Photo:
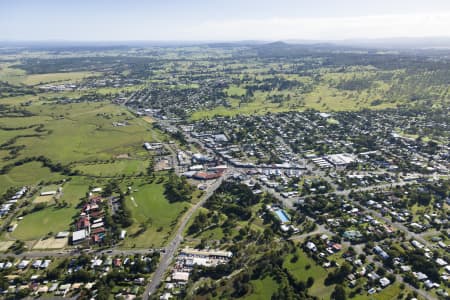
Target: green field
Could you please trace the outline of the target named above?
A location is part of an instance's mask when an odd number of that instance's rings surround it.
[[[159,184],[155,182],[150,184],[140,183],[133,185],[133,190],[137,190],[127,197],[126,202],[127,207],[131,210],[133,219],[135,220],[134,224],[128,229],[128,236],[125,240],[123,246],[127,248],[132,247],[137,247],[162,246],[166,239],[171,233],[177,219],[184,209],[188,207],[188,203],[179,202],[175,203],[169,203],[164,195],[164,187],[162,183]],[[139,224],[147,223],[148,226],[144,233],[134,236],[139,229]],[[134,201],[130,200],[133,196]]]
[[[89,181],[81,177],[72,177],[70,181],[66,182],[62,185],[63,189],[62,195],[59,200],[61,202],[66,201],[70,206],[58,209],[55,205],[51,205],[40,211],[30,213],[25,215],[23,220],[19,221],[17,229],[12,233],[2,237],[7,239],[36,240],[45,236],[50,232],[56,233],[60,231],[65,231],[69,230],[73,220],[72,218],[78,213],[78,209],[76,208],[80,201],[80,199],[84,197],[88,191]],[[59,185],[50,185],[42,188],[41,191],[55,190]],[[32,206],[28,206],[24,209],[28,209]],[[43,178],[48,179],[48,177],[44,177]]]
[[[246,93],[244,88],[236,86],[232,86],[225,90],[229,96],[228,100],[232,107],[219,106],[212,109],[195,111],[192,115],[190,119],[195,120],[207,118],[211,118],[215,116],[232,116],[240,114],[264,114],[269,112],[273,113],[291,111],[302,111],[308,109],[314,109],[320,111],[349,111],[360,110],[365,108],[376,109],[382,109],[395,107],[402,101],[394,102],[387,102],[374,106],[371,104],[373,100],[379,99],[381,92],[386,88],[380,88],[373,91],[351,92],[338,90],[326,83],[321,83],[314,88],[313,91],[306,93],[298,93],[294,91],[274,91],[268,92],[256,91],[250,102],[241,103],[236,99]],[[285,96],[289,94],[291,96],[291,100],[280,103],[274,103],[267,100],[268,96],[280,95]]]
[[[87,77],[95,76],[99,76],[101,73],[91,72],[67,72],[55,73],[37,74],[33,74],[29,75],[23,70],[15,68],[11,68],[11,64],[0,64],[0,81],[5,81],[11,84],[19,85],[18,84],[30,85],[30,86],[48,83],[54,83],[75,82]]]
[[[51,181],[63,179],[65,177],[60,174],[51,172],[48,168],[42,167],[42,163],[38,162],[31,162],[20,166],[14,167],[8,174],[0,175],[0,193],[4,193],[8,187],[12,186],[19,187],[27,185],[34,185],[42,181]]]
[[[94,164],[84,164],[76,165],[74,169],[80,171],[84,174],[98,176],[118,176],[123,174],[128,175],[136,175],[142,172],[145,172],[147,167],[149,163],[145,161],[141,160],[125,159],[117,160],[113,162],[109,162]]]
[[[11,234],[10,234],[12,238],[23,240],[36,240],[43,237],[51,232],[55,234],[60,231],[68,231],[73,220],[72,219],[76,214],[78,210],[74,206],[66,208],[57,208],[53,205],[42,210],[26,215],[23,220],[19,221],[17,229]]]
[[[71,179],[63,184],[63,191],[60,201],[68,203],[68,207],[58,209],[54,205],[38,211],[26,214],[15,231],[9,235],[4,235],[2,239],[36,240],[45,236],[50,232],[69,230],[75,216],[78,212],[77,205],[89,190],[89,186],[102,186],[106,183],[97,177],[116,177],[124,175],[138,175],[147,169],[150,156],[142,147],[142,142],[157,139],[168,139],[162,133],[152,129],[152,125],[139,118],[134,117],[129,111],[119,106],[104,102],[96,103],[76,103],[63,105],[50,102],[45,98],[35,99],[31,106],[25,108],[35,115],[17,118],[8,116],[0,118],[0,127],[13,130],[0,130],[0,137],[3,142],[12,141],[7,147],[0,149],[0,168],[26,158],[44,156],[54,164],[58,163],[82,172],[81,176],[69,176],[53,172],[36,160],[17,166],[13,166],[6,174],[0,175],[0,193],[4,193],[9,187],[36,186],[42,182],[51,183],[38,188],[37,192],[50,187],[56,187],[55,182],[64,179]],[[142,205],[136,212],[136,228],[142,220],[152,218],[155,222],[148,230],[153,236],[155,244],[161,245],[165,236],[171,231],[171,222],[175,219],[186,204],[168,204],[163,195],[161,185],[150,185],[150,192],[143,188],[143,194],[137,193],[136,200]],[[24,101],[26,97],[5,98],[7,103],[14,105]],[[136,244],[148,244],[147,236],[143,235],[136,239]],[[128,126],[114,127],[113,122],[127,122]],[[6,159],[11,156],[10,150],[18,147],[14,158]],[[20,210],[32,211],[32,204]],[[117,159],[117,156],[128,157],[124,159]],[[147,199],[150,199],[152,205],[148,206]],[[164,230],[156,232],[162,225]],[[19,129],[28,126],[34,126],[31,128]]]
[[[299,258],[295,263],[291,263],[292,254],[288,255],[285,259],[284,266],[296,279],[306,282],[309,277],[313,277],[315,281],[312,287],[310,288],[308,293],[321,299],[328,299],[333,291],[334,286],[325,286],[323,282],[327,275],[327,271],[323,268],[315,263],[314,260],[311,259],[300,249],[296,251]]]
[[[127,118],[133,118],[130,113],[114,105],[105,103],[79,103],[70,105],[42,104],[32,105],[29,110],[39,115],[39,117],[26,117],[18,119],[19,124],[15,123],[18,118],[5,118],[1,120],[0,124],[6,127],[31,125],[36,124],[44,124],[44,128],[48,132],[40,133],[43,137],[29,137],[19,138],[14,145],[19,146],[23,145],[26,149],[21,150],[18,158],[43,155],[57,162],[66,163],[81,161],[91,161],[101,159],[111,159],[118,155],[132,153],[141,150],[143,142],[151,139],[151,134],[146,130],[151,126],[140,119],[129,119],[130,125],[122,127],[114,127],[111,123],[122,121]],[[22,134],[18,130],[16,134]]]
[[[251,284],[253,289],[252,294],[246,297],[241,298],[243,299],[252,300],[266,299],[270,299],[274,292],[276,292],[278,288],[278,285],[274,279],[268,276],[261,280],[254,280],[250,281]]]
[[[394,283],[394,284],[387,287],[380,292],[372,295],[367,295],[369,294],[365,293],[362,295],[357,295],[353,298],[351,299],[360,300],[364,300],[368,299],[372,300],[391,300],[398,299],[399,294],[401,293],[400,284],[398,283]],[[405,290],[404,293],[407,294],[409,290]]]

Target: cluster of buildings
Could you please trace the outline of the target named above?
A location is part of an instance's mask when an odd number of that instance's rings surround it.
[[[98,77],[89,77],[89,80],[84,80],[79,83],[78,90],[86,90],[100,88],[108,88],[106,87],[115,88],[128,87],[140,84],[144,81],[143,80],[132,78],[123,75],[119,73],[107,72],[102,74],[102,76]]]
[[[81,260],[75,257],[70,260],[69,263],[62,268],[60,274],[64,274],[58,278],[47,278],[47,271],[50,267],[59,269],[62,265],[57,265],[51,266],[53,260],[47,259],[25,259],[0,261],[0,271],[8,270],[7,278],[10,285],[3,289],[0,288],[0,295],[15,295],[19,291],[25,289],[29,290],[33,296],[52,297],[71,297],[79,293],[82,289],[95,291],[96,285],[96,281],[77,280],[77,277],[71,277],[71,275],[83,270],[95,273],[98,278],[105,276],[114,271],[127,271],[126,284],[121,287],[118,292],[114,292],[116,297],[126,297],[126,299],[133,299],[141,293],[146,281],[142,274],[151,272],[150,264],[154,258],[150,255],[118,256],[111,256],[107,255],[97,256],[91,256],[88,253],[89,260]],[[136,271],[132,268],[138,264],[143,267]],[[120,286],[120,281],[115,283]]]
[[[11,198],[0,206],[0,217],[6,216],[10,211],[16,204],[19,200],[23,198],[23,197],[27,192],[28,191],[27,187],[23,187],[15,193]]]
[[[169,299],[174,292],[179,288],[183,288],[188,283],[190,274],[195,266],[214,267],[221,264],[227,264],[233,256],[232,252],[228,251],[209,249],[203,249],[199,250],[190,248],[183,248],[180,252],[176,259],[176,262],[172,269],[170,276],[166,279],[165,288],[166,293],[162,297],[162,299]]]
[[[448,227],[450,223],[448,216],[443,209],[450,205],[450,199],[440,199],[432,190],[427,190],[426,193],[435,197],[434,205],[428,208],[426,212],[420,215],[415,214],[411,209],[404,205],[409,200],[406,198],[400,197],[391,191],[388,191],[373,193],[363,199],[360,200],[361,204],[379,213],[384,216],[388,216],[396,222],[404,224],[410,231],[417,233],[422,233],[430,229],[440,227]],[[406,196],[412,193],[420,192],[421,188],[419,187],[408,187],[404,186],[402,190],[404,195]]]
[[[448,153],[450,148],[444,143],[429,144],[419,139],[412,139],[406,134],[396,133],[400,127],[406,132],[418,132],[433,125],[443,130],[443,137],[436,137],[436,141],[445,136],[446,125],[427,119],[425,115],[414,118],[401,112],[386,112],[366,111],[368,112],[336,113],[324,115],[314,112],[293,112],[255,116],[216,117],[210,120],[200,120],[182,129],[236,167],[251,167],[276,164],[287,164],[291,168],[304,167],[307,162],[312,162],[322,168],[344,169],[353,163],[364,164],[367,170],[383,170],[393,172],[446,173],[449,169]],[[331,117],[338,122],[328,122]]]
[[[63,83],[61,84],[46,84],[39,87],[39,89],[45,92],[61,92],[70,91],[74,91],[79,87],[75,84],[71,83]]]
[[[340,154],[336,154],[328,155],[320,157],[312,158],[311,160],[320,167],[323,168],[341,168],[346,166],[352,163],[357,161],[357,159],[356,155],[351,154],[347,153],[344,153]]]
[[[106,235],[106,230],[104,220],[103,200],[101,196],[91,193],[87,202],[83,204],[80,214],[75,224],[76,230],[72,234],[72,244],[75,245],[83,243],[88,241],[94,243],[101,243]]]

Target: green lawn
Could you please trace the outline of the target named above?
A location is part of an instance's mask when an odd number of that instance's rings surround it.
[[[23,240],[36,240],[44,236],[50,232],[56,233],[60,231],[68,231],[72,222],[72,218],[78,211],[74,206],[59,209],[51,206],[42,210],[26,215],[23,220],[19,221],[18,226],[15,231],[11,235],[12,238]]]
[[[89,185],[94,183],[93,181],[86,178],[80,177],[71,177],[71,180],[63,185],[62,193],[60,201],[65,201],[73,206],[79,205],[81,199],[86,196],[86,194],[89,190]]]
[[[300,249],[296,251],[299,258],[294,264],[290,261],[293,256],[292,254],[288,255],[285,259],[283,266],[298,280],[306,282],[309,276],[314,278],[314,285],[310,288],[308,293],[321,299],[329,299],[330,296],[335,286],[325,286],[323,282],[326,277],[328,273],[325,269],[318,265],[311,259]],[[309,264],[309,268],[305,267]]]
[[[374,294],[369,296],[366,292],[362,295],[357,295],[353,298],[351,299],[358,300],[388,300],[393,300],[398,299],[398,295],[402,293],[399,283],[393,283],[395,284],[391,285],[384,289],[379,293]],[[409,291],[405,289],[403,293],[405,294],[409,293]]]
[[[251,295],[244,297],[242,299],[253,300],[266,299],[270,299],[274,292],[276,292],[278,288],[278,285],[274,279],[268,276],[261,280],[254,280],[250,281],[251,284],[253,288],[253,291]]]
[[[73,221],[73,217],[80,211],[76,208],[82,198],[85,196],[89,188],[89,181],[82,177],[72,177],[70,181],[64,183],[60,201],[65,201],[69,203],[69,207],[61,208],[57,208],[53,205],[42,210],[25,215],[23,220],[19,221],[17,229],[11,234],[12,238],[24,240],[35,240],[40,238],[51,232],[56,233],[60,231],[68,231]],[[54,190],[59,186],[55,185],[42,187],[42,191]],[[31,206],[26,207],[30,208]]]
[[[168,202],[164,195],[164,189],[163,184],[157,184],[156,182],[151,184],[142,184],[134,185],[133,188],[139,190],[126,197],[126,206],[130,209],[135,220],[134,224],[128,229],[128,237],[124,242],[124,247],[148,247],[154,245],[155,247],[162,246],[167,238],[172,232],[173,224],[184,208],[189,207],[188,203],[177,202],[172,204]],[[139,224],[146,222],[149,224],[147,230],[143,233],[134,237],[133,236],[139,229]],[[134,202],[130,199],[134,197]],[[163,230],[157,231],[161,228]]]

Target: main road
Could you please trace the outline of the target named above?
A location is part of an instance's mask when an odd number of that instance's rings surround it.
[[[151,294],[152,294],[156,291],[174,258],[178,249],[180,245],[183,240],[183,234],[189,221],[194,214],[213,194],[217,188],[221,185],[223,181],[227,179],[230,173],[225,173],[222,177],[218,179],[207,188],[205,193],[202,197],[200,201],[190,208],[184,215],[177,230],[175,235],[171,241],[166,247],[164,253],[162,253],[158,267],[152,277],[146,288],[145,292],[143,296],[143,300],[147,300]]]

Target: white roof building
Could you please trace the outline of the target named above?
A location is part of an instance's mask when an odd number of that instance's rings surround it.
[[[172,280],[176,281],[180,281],[187,282],[189,279],[190,272],[174,272],[172,275]]]
[[[385,277],[384,277],[379,280],[380,284],[383,288],[387,286],[391,283],[390,280]]]
[[[86,230],[85,229],[81,229],[83,230],[80,230],[73,232],[72,237],[72,241],[73,243],[77,243],[82,241],[85,240],[88,235]]]

